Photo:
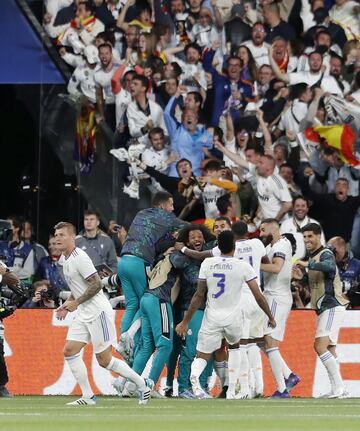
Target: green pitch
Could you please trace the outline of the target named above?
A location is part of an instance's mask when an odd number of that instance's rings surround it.
[[[193,401],[175,399],[153,400],[146,406],[137,406],[137,399],[123,399],[112,397],[99,397],[96,407],[65,407],[66,402],[73,401],[74,397],[44,397],[16,397],[12,399],[0,399],[0,431],[7,431],[59,431],[134,431],[178,431],[203,431],[262,430],[267,431],[276,430],[297,431],[312,430],[339,431],[360,429],[360,399],[326,400],[301,399],[279,400],[270,400],[266,399],[233,401],[219,400]]]

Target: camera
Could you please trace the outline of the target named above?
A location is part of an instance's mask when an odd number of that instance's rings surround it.
[[[54,300],[56,299],[56,295],[54,291],[55,290],[50,289],[48,290],[44,290],[40,291],[40,293],[41,299],[50,300]]]
[[[0,287],[0,296],[1,294],[0,303],[0,320],[7,317],[14,313],[16,309],[22,306],[30,297],[30,290],[26,287],[20,284],[20,286],[15,288],[16,287],[12,287],[4,286]]]
[[[112,228],[112,231],[115,233],[121,232],[120,231],[122,227],[122,226],[118,224],[114,224]]]

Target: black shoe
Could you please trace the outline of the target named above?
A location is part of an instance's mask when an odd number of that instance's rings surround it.
[[[12,398],[13,396],[8,390],[5,386],[0,386],[0,397]]]
[[[173,388],[169,386],[166,386],[164,389],[164,393],[165,397],[169,398],[173,397]]]
[[[223,386],[222,390],[218,396],[217,397],[217,398],[221,398],[225,399],[226,398],[226,394],[228,389],[228,386]]]

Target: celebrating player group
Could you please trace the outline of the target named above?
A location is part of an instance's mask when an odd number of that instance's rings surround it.
[[[166,396],[174,396],[174,372],[178,365],[178,397],[190,399],[211,398],[208,387],[209,378],[214,370],[220,379],[222,390],[220,396],[233,400],[263,396],[264,390],[261,349],[267,357],[277,388],[272,398],[289,398],[292,389],[301,382],[301,377],[291,370],[281,354],[280,347],[293,301],[290,287],[292,279],[307,278],[311,291],[311,305],[318,315],[314,347],[327,372],[331,385],[330,398],[344,398],[346,392],[337,361],[336,346],[339,331],[348,301],[342,293],[338,270],[332,251],[321,245],[321,230],[317,224],[310,223],[302,229],[308,260],[293,261],[293,246],[288,238],[280,234],[278,220],[264,219],[260,227],[260,238],[248,239],[247,223],[239,222],[232,224],[225,218],[216,219],[214,227],[215,241],[208,242],[206,229],[197,225],[184,225],[172,215],[172,200],[165,194],[153,209],[141,211],[136,217],[124,246],[117,279],[125,294],[126,308],[120,341],[116,348],[125,360],[116,359],[111,353],[116,336],[113,311],[102,290],[102,283],[90,259],[83,250],[75,247],[75,229],[70,223],[59,223],[55,228],[55,237],[63,252],[62,261],[65,276],[71,290],[71,297],[56,310],[58,319],[64,319],[67,313],[78,310],[70,326],[64,350],[65,358],[82,391],[82,396],[70,405],[94,405],[96,400],[89,383],[81,351],[88,342],[92,342],[97,359],[101,366],[120,375],[114,382],[115,389],[124,397],[137,393],[141,404],[146,404],[151,396],[164,397],[156,388],[163,369],[167,366]],[[149,378],[141,377],[148,361],[153,354]],[[147,218],[146,232],[142,232],[139,220]],[[153,271],[145,273],[148,265]],[[155,245],[158,251],[154,261]]]

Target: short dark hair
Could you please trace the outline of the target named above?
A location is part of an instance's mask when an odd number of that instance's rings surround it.
[[[108,31],[105,31],[98,33],[95,38],[96,39],[102,38],[105,42],[110,43],[113,47],[115,44],[115,37],[113,32]]]
[[[215,160],[210,160],[204,167],[204,171],[217,171],[221,170],[222,166],[221,163]]]
[[[296,196],[293,200],[293,206],[297,200],[301,200],[305,201],[308,207],[310,206],[309,201],[307,198],[301,195],[300,196]]]
[[[229,206],[231,206],[231,198],[230,194],[226,194],[219,197],[216,202],[217,209],[219,210],[220,214],[224,214],[226,213]]]
[[[170,63],[173,69],[174,76],[178,78],[183,72],[181,67],[178,63],[174,62],[172,62]]]
[[[157,134],[161,134],[164,138],[164,132],[162,128],[160,127],[154,127],[149,131],[148,136],[149,134],[149,138],[151,138],[151,136]]]
[[[65,229],[66,229],[71,233],[74,235],[76,235],[76,229],[74,225],[69,222],[59,222],[54,226],[54,230]]]
[[[224,216],[220,216],[216,218],[215,217],[214,224],[219,221],[225,221],[229,226],[230,227],[232,226],[231,221],[228,217]]]
[[[221,253],[225,254],[229,253],[234,250],[235,246],[235,240],[234,233],[230,230],[228,231],[223,231],[219,234],[218,239],[218,246],[221,252]]]
[[[202,48],[195,42],[191,42],[185,46],[184,51],[185,56],[186,56],[189,49],[192,48],[198,52],[201,57],[202,53]]]
[[[343,177],[339,177],[336,181],[336,183],[340,181],[347,182],[345,183],[349,184],[349,180],[347,178]]]
[[[195,91],[191,91],[187,93],[187,97],[189,95],[193,95],[196,103],[199,103],[200,105],[201,106],[203,102],[203,98],[199,92]]]
[[[186,162],[190,164],[190,165],[192,169],[192,165],[191,161],[185,158],[180,159],[178,162],[177,160],[176,167],[177,172],[178,170],[178,165],[182,162]]]
[[[317,32],[316,33],[314,36],[314,40],[317,40],[319,36],[319,35],[324,34],[328,35],[330,38],[331,41],[332,39],[331,33],[325,28],[323,28]]]
[[[112,52],[113,47],[112,46],[110,43],[102,43],[104,44],[100,44],[98,47],[98,51],[100,51],[100,49],[105,48],[107,48]]]
[[[135,74],[132,79],[135,80],[137,80],[141,82],[142,86],[146,88],[146,92],[148,91],[150,86],[150,82],[148,78],[142,75],[136,74]]]
[[[301,229],[301,231],[302,233],[307,232],[309,231],[314,233],[316,235],[321,235],[322,232],[321,229],[320,225],[316,223],[309,223]]]
[[[92,215],[95,215],[96,216],[98,220],[100,220],[100,216],[99,212],[95,211],[97,210],[90,209],[88,209],[84,211],[84,217]]]
[[[87,11],[91,11],[89,12],[94,13],[94,6],[92,2],[93,1],[84,0],[79,2],[78,6],[83,5],[85,6],[85,10]]]
[[[246,236],[248,233],[248,224],[243,221],[236,221],[232,226],[232,230],[236,237],[242,238]]]
[[[153,196],[152,201],[152,205],[153,207],[157,207],[166,202],[171,198],[173,198],[173,196],[169,193],[165,191],[159,191]]]

